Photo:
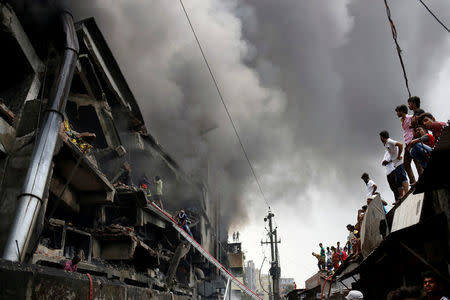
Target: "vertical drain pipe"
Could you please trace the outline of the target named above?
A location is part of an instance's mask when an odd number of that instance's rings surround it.
[[[10,230],[3,254],[3,258],[11,261],[23,261],[31,234],[35,225],[43,199],[46,185],[51,166],[55,148],[69,92],[78,56],[79,47],[72,15],[64,10],[61,14],[62,27],[65,34],[65,47],[63,59],[55,79],[49,99],[51,102],[51,107],[47,109],[44,121],[35,145],[28,170],[21,193],[18,198],[18,206],[15,213],[15,217]]]

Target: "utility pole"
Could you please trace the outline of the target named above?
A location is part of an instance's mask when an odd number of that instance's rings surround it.
[[[270,210],[268,214],[264,219],[265,222],[269,220],[269,231],[270,229],[269,236],[270,242],[265,242],[261,241],[261,244],[270,244],[271,248],[271,258],[272,258],[270,271],[269,272],[272,277],[273,287],[273,300],[280,300],[280,280],[281,270],[279,266],[278,248],[277,244],[282,242],[277,240],[277,229],[273,229],[272,219],[274,215]]]
[[[273,295],[271,285],[270,278],[268,275],[268,284],[269,296],[269,300],[273,300]]]

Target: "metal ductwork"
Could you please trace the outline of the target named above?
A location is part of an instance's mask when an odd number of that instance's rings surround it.
[[[65,45],[63,58],[58,73],[55,78],[49,99],[51,106],[47,109],[42,127],[37,138],[28,170],[21,193],[18,198],[18,205],[15,216],[4,251],[3,258],[12,261],[23,261],[34,226],[41,207],[50,170],[61,123],[63,120],[63,116],[74,72],[76,66],[79,47],[72,15],[67,12],[61,12],[62,27],[65,34]]]

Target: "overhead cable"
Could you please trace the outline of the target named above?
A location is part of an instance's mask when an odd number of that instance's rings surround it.
[[[387,2],[387,0],[384,0],[387,15],[390,25],[394,42],[396,46],[396,48],[400,62],[403,72],[403,76],[405,81],[406,87],[408,94],[409,97],[411,97],[411,92],[410,92],[408,80],[405,67],[401,53],[401,49],[398,43],[397,38],[397,31],[392,19],[391,16],[390,8]]]
[[[220,99],[224,107],[231,124],[233,128],[242,150],[245,157],[249,166],[254,177],[260,192],[266,204],[270,210],[270,206],[265,195],[263,191],[260,183],[253,166],[249,158],[239,134],[233,119],[222,94],[217,81],[210,66],[194,28],[187,11],[182,0],[179,0],[192,32],[199,48],[204,61],[208,69],[213,82],[218,93]]]
[[[441,21],[439,19],[428,7],[422,0],[419,0],[420,2],[426,9],[434,18],[446,31],[450,33],[450,31],[448,27]]]

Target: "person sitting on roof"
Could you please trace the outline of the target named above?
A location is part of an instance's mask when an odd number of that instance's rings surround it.
[[[424,125],[419,125],[415,130],[415,139],[412,140],[408,146],[410,149],[411,156],[420,163],[423,168],[425,168],[429,157],[431,152],[434,147],[435,140],[434,136],[428,133]]]
[[[437,122],[431,113],[425,113],[420,116],[421,124],[425,126],[426,129],[432,131],[432,133],[436,141],[438,140],[442,132],[444,127],[448,124],[444,122]]]
[[[77,272],[77,265],[81,260],[80,256],[76,255],[73,259],[66,262],[64,268],[65,271],[76,272]]]
[[[192,237],[193,237],[193,235],[188,225],[188,219],[187,215],[183,209],[178,213],[176,220],[177,218],[178,226],[179,226],[187,233]]]

